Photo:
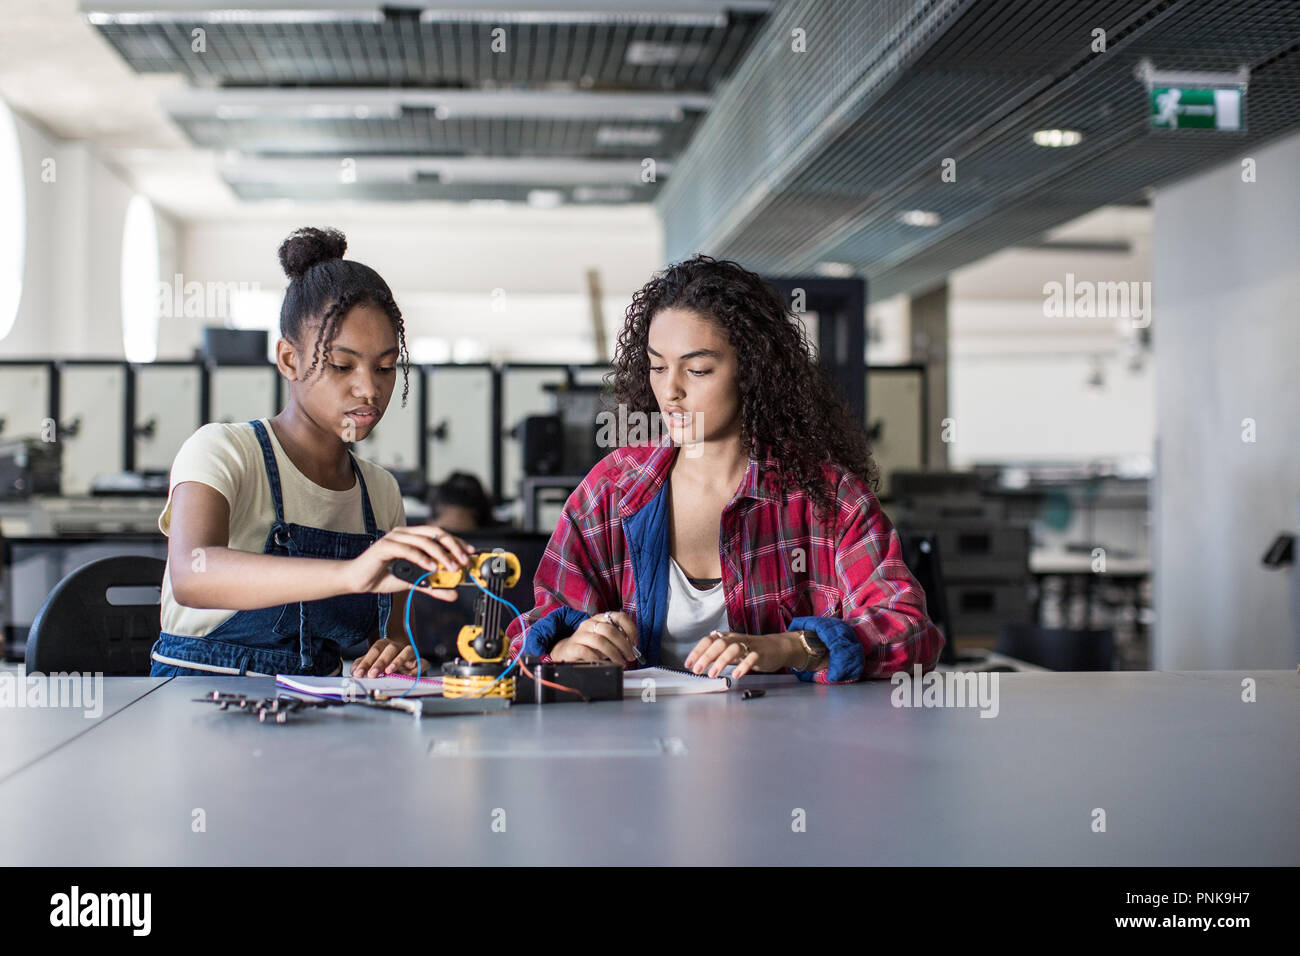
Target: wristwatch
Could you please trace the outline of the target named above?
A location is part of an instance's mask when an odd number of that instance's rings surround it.
[[[825,662],[829,655],[828,648],[812,631],[802,630],[796,632],[799,636],[802,647],[807,656],[803,666],[795,669],[807,672],[817,670]]]

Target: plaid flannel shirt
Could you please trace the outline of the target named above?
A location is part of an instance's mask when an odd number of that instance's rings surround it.
[[[861,677],[884,677],[919,663],[928,671],[936,664],[945,638],[927,617],[924,593],[904,564],[899,537],[864,479],[827,463],[823,469],[834,490],[833,519],[816,521],[811,497],[800,488],[783,490],[768,469],[777,462],[770,456],[763,462],[751,460],[735,495],[722,511],[720,529],[721,572],[728,618],[734,632],[758,635],[785,632],[794,618],[813,616],[846,622],[866,654]],[[570,608],[589,616],[620,609],[637,619],[633,563],[623,523],[660,493],[680,447],[665,439],[661,444],[623,447],[606,456],[571,494],[534,577],[535,607],[510,623],[511,659],[522,650],[524,620],[529,627],[559,608]],[[810,676],[819,683],[847,683],[829,680],[825,668]]]

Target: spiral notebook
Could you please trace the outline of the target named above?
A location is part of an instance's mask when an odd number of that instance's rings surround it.
[[[714,678],[685,671],[659,667],[646,667],[624,672],[624,698],[640,697],[651,685],[644,683],[648,680],[652,681],[655,695],[678,695],[723,692],[729,689],[732,683],[731,677],[725,675],[731,668],[724,668],[724,675]]]

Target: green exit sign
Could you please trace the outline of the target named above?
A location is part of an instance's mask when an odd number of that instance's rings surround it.
[[[1169,129],[1193,128],[1240,131],[1244,128],[1242,120],[1245,93],[1239,88],[1206,88],[1202,89],[1166,86],[1155,86],[1150,89],[1150,122],[1153,127]]]

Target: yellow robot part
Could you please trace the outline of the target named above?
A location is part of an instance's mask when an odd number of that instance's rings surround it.
[[[487,582],[487,570],[492,570],[507,574],[503,584],[505,588],[515,587],[521,577],[521,566],[518,557],[512,553],[498,550],[491,552],[483,552],[470,555],[467,567],[450,570],[440,570],[430,575],[423,584],[432,588],[453,588],[463,586],[473,586],[475,580],[486,588]]]

